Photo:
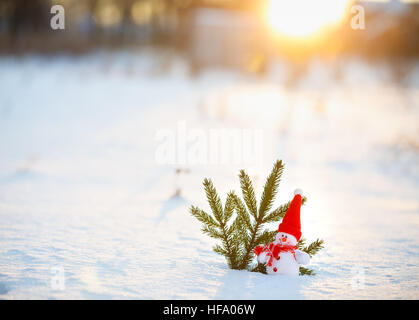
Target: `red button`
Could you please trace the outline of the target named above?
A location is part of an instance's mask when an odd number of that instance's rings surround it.
[[[277,272],[277,268],[276,267],[272,269],[274,270],[272,271]]]

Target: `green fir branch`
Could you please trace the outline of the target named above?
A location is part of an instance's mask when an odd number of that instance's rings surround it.
[[[194,206],[191,206],[190,210],[191,214],[201,222],[204,224],[215,228],[219,227],[219,224],[209,215],[204,211]]]
[[[213,245],[213,251],[219,254],[226,256],[228,255],[228,252],[223,248],[219,245],[215,245],[214,247]]]
[[[223,215],[223,211],[221,201],[211,180],[205,178],[203,183],[206,194],[207,199],[210,206],[214,215],[214,216],[218,222],[222,221]]]
[[[276,230],[273,231],[265,230],[256,238],[255,242],[255,246],[256,246],[269,243],[274,241],[276,236],[277,232]]]
[[[249,271],[254,272],[258,272],[263,274],[267,274],[266,269],[266,265],[261,263],[258,263],[254,268]]]
[[[190,213],[203,224],[202,232],[213,238],[222,240],[222,247],[218,244],[212,249],[217,253],[224,255],[230,268],[237,269],[239,246],[240,245],[238,241],[234,236],[234,232],[227,227],[227,223],[232,216],[234,209],[233,196],[235,196],[233,192],[230,192],[227,197],[224,211],[222,206],[221,201],[211,180],[205,179],[203,183],[207,199],[214,217],[211,216],[202,210],[194,206],[190,206]]]
[[[301,250],[307,253],[311,257],[314,255],[323,248],[324,248],[324,240],[318,239],[317,239],[308,246],[304,246]]]
[[[245,224],[246,228],[250,231],[252,230],[252,226],[251,222],[250,217],[246,208],[244,204],[240,198],[236,195],[233,195],[233,199],[235,206],[236,212],[237,210],[237,215],[239,218],[238,222],[241,222]]]
[[[230,191],[227,196],[224,209],[224,215],[223,219],[224,223],[227,223],[231,218],[234,212],[235,206],[234,199],[234,195],[235,195],[233,191]]]
[[[271,173],[268,177],[265,184],[260,204],[259,211],[259,218],[263,219],[265,213],[271,209],[274,199],[277,193],[277,191],[284,167],[282,160],[280,160],[275,162]]]
[[[233,191],[228,192],[224,207],[210,179],[205,179],[203,183],[207,199],[212,212],[212,216],[195,206],[190,206],[190,212],[196,219],[202,223],[202,232],[211,237],[220,240],[221,244],[216,244],[212,249],[217,253],[225,257],[230,268],[235,269],[246,269],[253,272],[258,272],[266,274],[266,265],[258,263],[255,267],[251,265],[254,256],[253,249],[258,245],[263,245],[274,241],[277,231],[262,230],[265,223],[280,222],[289,208],[290,202],[282,205],[270,212],[277,192],[284,166],[282,161],[277,161],[274,165],[271,172],[266,181],[258,210],[254,188],[248,175],[244,170],[240,171],[239,177],[243,200],[238,197]],[[303,237],[296,246],[301,250],[308,253],[311,257],[323,248],[324,242],[318,239],[307,246],[306,241]],[[300,275],[314,275],[314,271],[300,266]],[[302,204],[306,202],[307,198],[303,197]]]
[[[315,272],[311,269],[310,269],[300,266],[299,269],[299,273],[301,276],[305,275],[314,276],[315,274]]]
[[[211,237],[217,239],[224,239],[223,234],[214,228],[210,226],[206,225],[202,227],[201,230],[204,234],[206,234]]]
[[[239,176],[241,188],[243,196],[243,198],[246,204],[249,211],[256,220],[257,217],[257,203],[254,189],[251,181],[247,173],[243,170],[241,170]]]
[[[300,250],[304,250],[303,249],[306,245],[306,239],[303,237],[302,236],[297,244],[297,248]]]
[[[255,218],[254,222],[250,230],[249,241],[245,248],[245,252],[240,265],[239,266],[240,269],[246,269],[251,261],[253,257],[253,250],[257,245],[257,241],[260,236],[260,231],[262,227],[263,221],[266,211],[270,210],[271,207],[274,200],[283,170],[283,166],[282,161],[277,161],[274,165],[272,170],[266,181],[260,204],[259,211]]]

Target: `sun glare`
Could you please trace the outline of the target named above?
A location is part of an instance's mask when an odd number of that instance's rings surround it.
[[[270,26],[281,35],[293,37],[303,37],[312,35],[320,31],[326,27],[335,25],[343,19],[349,0],[270,0],[267,10],[267,16]]]

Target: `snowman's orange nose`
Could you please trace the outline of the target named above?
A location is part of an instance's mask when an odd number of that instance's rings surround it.
[[[282,240],[281,238],[282,242],[286,242],[287,240],[287,238],[282,238]]]

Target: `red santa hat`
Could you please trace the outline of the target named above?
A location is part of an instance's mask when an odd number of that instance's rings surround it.
[[[301,234],[300,211],[302,200],[302,190],[297,188],[294,192],[295,195],[283,219],[278,228],[278,232],[282,232],[287,233],[292,235],[299,241]]]

